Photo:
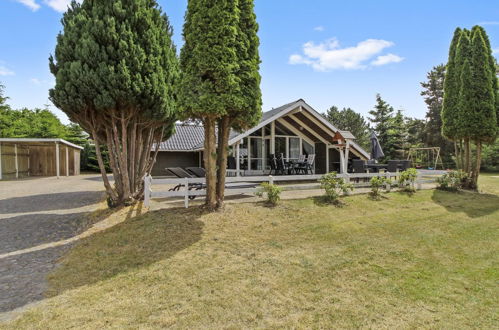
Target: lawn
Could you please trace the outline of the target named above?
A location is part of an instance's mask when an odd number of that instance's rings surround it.
[[[188,328],[417,328],[495,328],[499,322],[499,253],[499,177],[488,175],[482,177],[483,194],[445,192],[432,190],[420,191],[411,196],[403,193],[391,193],[380,201],[372,201],[365,195],[356,195],[345,198],[346,205],[341,208],[321,205],[312,199],[286,201],[274,209],[258,204],[230,204],[223,213],[207,214],[196,208],[161,210],[136,217],[84,240],[62,260],[62,264],[50,277],[50,299],[4,327],[10,328],[89,328],[158,328],[165,327]]]

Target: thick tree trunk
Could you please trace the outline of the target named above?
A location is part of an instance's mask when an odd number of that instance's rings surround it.
[[[203,120],[204,128],[205,139],[204,144],[204,162],[206,174],[206,198],[205,205],[207,209],[212,210],[216,209],[216,178],[217,174],[216,163],[216,138],[215,136],[216,122],[214,118],[207,117]]]
[[[454,141],[455,156],[456,164],[457,169],[460,170],[462,169],[462,166],[460,160],[460,153],[458,146],[457,141]]]
[[[480,171],[482,154],[482,143],[481,141],[477,141],[476,144],[476,159],[475,168],[473,172],[473,188],[476,189],[478,188],[478,180]]]
[[[228,142],[230,133],[230,121],[229,117],[225,116],[219,121],[218,128],[217,165],[217,186],[216,191],[217,205],[217,209],[223,208],[224,201],[225,187],[225,183],[227,167]]]
[[[99,141],[98,142],[98,137],[95,131],[96,130],[92,131],[92,137],[94,141],[96,151],[96,155],[101,174],[104,184],[106,191],[106,192],[111,200],[116,200],[118,196],[111,186],[109,181],[103,160]]]
[[[464,140],[465,152],[465,161],[464,170],[466,173],[471,174],[471,145],[469,137]]]

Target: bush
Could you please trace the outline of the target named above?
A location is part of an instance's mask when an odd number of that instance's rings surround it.
[[[266,195],[266,203],[272,206],[276,206],[277,204],[280,200],[280,195],[282,191],[282,188],[276,185],[264,182],[266,183],[261,183],[262,191],[257,192],[256,195],[263,198],[265,193]]]
[[[389,190],[388,185],[391,184],[391,180],[389,178],[380,176],[376,176],[371,178],[370,182],[371,188],[370,196],[374,199],[379,199],[380,195],[380,189],[384,186],[386,186],[386,191],[388,192]]]
[[[353,185],[347,182],[342,178],[338,178],[336,172],[332,172],[324,175],[319,181],[322,189],[325,189],[325,196],[328,202],[336,204],[339,204],[339,198],[341,193],[345,194],[349,191],[353,191]]]
[[[399,187],[406,191],[410,192],[414,192],[416,191],[415,186],[415,182],[417,178],[418,174],[417,170],[414,168],[410,168],[405,171],[401,172],[398,182],[399,183]]]
[[[442,176],[437,179],[438,186],[437,188],[442,190],[453,191],[457,191],[466,187],[469,180],[468,174],[460,170],[456,171],[452,171],[448,172]]]

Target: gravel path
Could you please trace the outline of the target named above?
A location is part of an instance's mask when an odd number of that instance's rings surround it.
[[[71,245],[50,247],[50,243],[73,237],[80,233],[85,228],[85,216],[96,208],[103,195],[103,186],[99,176],[93,175],[82,175],[77,177],[47,178],[32,178],[15,181],[0,181],[0,313],[10,311],[36,301],[43,299],[43,294],[46,288],[46,275],[56,266],[56,262]],[[47,243],[47,248],[33,252],[23,251]]]

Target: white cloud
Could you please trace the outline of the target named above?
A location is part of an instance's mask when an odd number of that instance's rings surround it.
[[[31,77],[30,82],[36,85],[41,85],[42,83],[43,82],[36,78],[32,78]]]
[[[332,38],[316,45],[314,42],[308,42],[303,45],[303,55],[295,54],[291,55],[289,59],[289,63],[294,65],[299,64],[303,64],[311,66],[318,71],[326,71],[338,69],[363,69],[369,66],[368,61],[380,53],[386,48],[393,46],[393,42],[377,39],[368,39],[357,44],[357,46],[341,48],[339,42],[336,38]],[[397,56],[392,54],[384,56]],[[372,62],[376,62],[377,59]]]
[[[378,56],[375,60],[370,63],[375,66],[380,66],[385,65],[391,63],[398,63],[404,60],[404,58],[397,55],[396,55],[389,53],[390,54]]]
[[[23,4],[28,7],[33,11],[39,10],[40,6],[35,0],[15,0],[18,2]]]
[[[318,26],[314,27],[314,30],[317,31],[321,32],[325,30],[326,29],[322,26]]]
[[[497,48],[495,48],[492,50],[493,54],[499,54],[499,47]]]
[[[0,66],[0,76],[10,76],[15,75],[15,72],[14,72],[6,67],[1,65]]]
[[[62,13],[66,11],[71,2],[71,0],[44,0],[45,4],[49,6],[55,10]]]

